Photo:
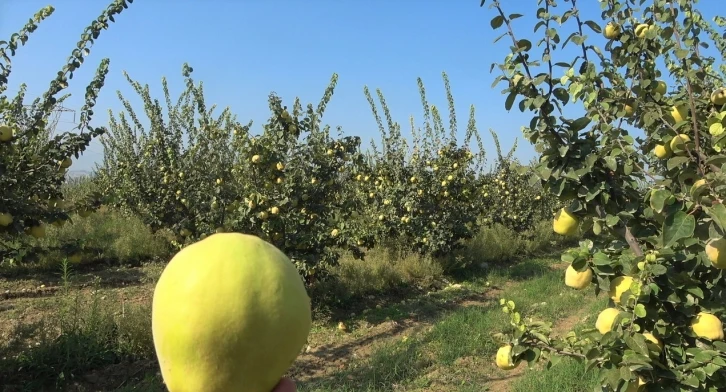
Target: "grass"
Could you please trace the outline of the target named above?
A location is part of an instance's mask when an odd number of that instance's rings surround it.
[[[586,372],[584,363],[568,358],[566,358],[555,364],[548,371],[533,371],[525,373],[524,375],[513,383],[511,392],[528,392],[532,391],[545,392],[575,392],[592,391],[599,385],[597,373],[594,371]],[[602,297],[591,302],[585,313],[592,315],[598,314],[607,304],[607,297]],[[574,328],[575,331],[580,331],[585,325],[581,323]]]
[[[586,301],[586,296],[563,287],[561,271],[550,268],[556,259],[538,256],[568,244],[551,235],[548,222],[521,236],[500,227],[485,228],[461,250],[447,258],[435,259],[383,249],[373,249],[363,261],[344,254],[339,265],[330,271],[333,279],[309,290],[318,310],[309,341],[316,353],[302,356],[291,372],[300,380],[300,391],[386,391],[398,388],[428,390],[479,391],[498,373],[489,365],[497,346],[489,333],[506,327],[506,317],[492,301],[505,294],[529,314],[549,320],[560,318]],[[154,284],[170,252],[162,235],[149,232],[139,220],[111,210],[104,210],[59,228],[49,228],[44,244],[55,245],[81,240],[85,259],[81,265],[68,266],[59,255],[50,255],[30,268],[2,265],[1,285],[19,293],[30,293],[45,285],[59,290],[53,295],[22,296],[0,304],[0,375],[6,390],[64,390],[164,391],[155,363],[150,321],[150,307]],[[340,320],[350,327],[350,333],[340,333],[335,327]],[[315,356],[327,350],[325,360],[315,362]],[[306,375],[304,366],[316,368],[314,375]]]
[[[441,317],[425,332],[405,340],[400,339],[383,346],[366,360],[352,364],[350,368],[326,378],[301,383],[300,390],[309,392],[350,391],[380,392],[397,390],[401,388],[408,390],[479,390],[496,376],[497,371],[491,368],[491,360],[499,346],[490,333],[504,330],[508,325],[508,318],[494,301],[457,309]],[[495,271],[487,278],[491,286],[510,281],[520,281],[505,287],[497,297],[503,296],[515,301],[520,309],[529,316],[550,321],[563,319],[572,314],[573,309],[580,309],[590,303],[592,294],[572,291],[562,284],[562,272],[549,267],[551,260],[541,259],[521,264],[521,268],[506,268]]]

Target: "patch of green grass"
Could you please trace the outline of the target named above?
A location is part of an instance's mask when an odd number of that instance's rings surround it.
[[[513,383],[511,392],[529,392],[533,391],[544,392],[579,392],[592,391],[598,384],[598,378],[596,372],[585,372],[585,364],[574,359],[566,358],[554,365],[548,370],[534,371],[530,371]]]
[[[383,346],[366,361],[358,363],[326,380],[315,380],[301,385],[299,390],[312,392],[337,391],[392,391],[401,386],[424,389],[432,383],[443,383],[468,388],[478,385],[480,389],[487,378],[482,372],[491,361],[498,347],[491,334],[505,329],[508,325],[508,316],[501,311],[495,298],[495,302],[457,309],[443,316],[428,332],[412,337],[406,341],[396,341]],[[513,300],[524,314],[540,319],[556,321],[589,304],[593,296],[589,291],[580,292],[567,288],[563,283],[563,272],[549,268],[554,260],[540,259],[524,264],[528,267],[495,270],[488,278],[493,281],[502,282],[519,277],[523,282],[505,287],[500,296]],[[468,366],[458,362],[469,358],[474,365]]]
[[[512,388],[512,392],[527,392],[531,391],[546,392],[577,392],[592,391],[599,383],[596,369],[585,373],[585,363],[571,358],[564,358],[547,370],[528,371],[513,383]],[[580,331],[584,328],[592,328],[595,319],[598,313],[607,305],[608,299],[604,296],[592,302],[585,312],[589,317],[584,323],[580,323],[574,327],[575,331]]]
[[[144,359],[153,357],[154,351],[151,329],[150,304],[124,304],[110,293],[94,290],[88,293],[71,289],[72,273],[64,263],[64,286],[55,299],[55,309],[45,318],[34,326],[33,337],[35,342],[25,350],[15,353],[10,353],[0,361],[0,378],[5,386],[18,391],[36,391],[62,387],[87,371],[126,360]]]
[[[476,267],[482,263],[497,264],[504,264],[530,257],[535,257],[563,247],[576,245],[577,239],[573,237],[565,237],[555,234],[552,229],[552,222],[548,220],[540,222],[525,232],[517,232],[500,224],[482,227],[475,237],[465,243],[464,249],[456,253],[458,257],[442,261],[447,272],[472,266]]]

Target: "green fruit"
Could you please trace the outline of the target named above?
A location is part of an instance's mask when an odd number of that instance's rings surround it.
[[[155,288],[152,307],[152,333],[163,379],[170,392],[189,391],[228,391],[271,392],[293,362],[306,342],[311,325],[310,301],[296,267],[279,249],[255,236],[236,233],[223,233],[212,235],[181,250],[165,268]]]

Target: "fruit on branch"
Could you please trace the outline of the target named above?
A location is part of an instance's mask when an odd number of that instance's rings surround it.
[[[726,102],[726,89],[722,88],[719,88],[712,92],[710,96],[710,100],[712,104],[719,106],[723,106]]]
[[[720,238],[715,240],[710,241],[705,247],[705,253],[708,259],[715,268],[722,269],[726,269],[726,238]]]
[[[0,213],[0,226],[8,227],[7,226],[11,225],[14,219],[13,216],[9,213]]]
[[[641,23],[643,24],[638,24],[635,29],[635,35],[639,38],[645,38],[647,33],[650,31],[655,29],[655,25],[650,25],[646,23]]]
[[[572,236],[576,234],[578,230],[579,222],[579,218],[572,213],[568,208],[561,208],[555,215],[553,222],[553,230],[558,234],[566,236]]]
[[[619,37],[621,33],[621,26],[618,24],[611,22],[609,22],[606,26],[604,30],[604,37],[611,40]]]
[[[510,358],[512,347],[511,345],[506,345],[499,348],[496,354],[496,363],[497,367],[503,370],[510,370],[514,369],[519,366],[520,361],[514,362]]]
[[[685,134],[679,134],[670,141],[670,149],[677,155],[684,155],[688,152],[685,149],[685,144],[691,141],[690,137]]]
[[[586,270],[581,272],[577,270],[570,265],[567,269],[565,275],[565,284],[569,287],[577,289],[583,289],[589,286],[592,280],[593,272],[591,268],[587,268]]]
[[[634,280],[631,276],[618,276],[611,281],[609,291],[610,298],[617,304],[621,304],[621,297],[623,293],[629,290]]]
[[[654,149],[654,154],[660,159],[664,159],[670,157],[672,153],[672,151],[669,144],[658,144]]]
[[[13,130],[10,126],[6,125],[0,125],[0,142],[5,142],[9,141],[13,138],[14,134]]]
[[[663,81],[658,81],[656,86],[654,90],[654,92],[661,95],[661,96],[666,94],[667,90],[667,84]]]
[[[656,350],[660,352],[662,351],[664,347],[662,342],[656,337],[651,333],[647,332],[643,333],[643,337],[649,342],[653,344],[659,350]]]
[[[604,334],[612,330],[615,320],[620,312],[617,308],[606,308],[599,314],[595,324],[596,329],[602,334]]]
[[[671,110],[670,115],[674,118],[676,124],[682,121],[687,117],[688,113],[688,109],[686,105],[679,105],[677,106],[673,106]]]
[[[723,325],[719,318],[712,314],[704,312],[701,312],[692,319],[691,324],[692,330],[698,337],[714,341],[719,341],[724,339]]]

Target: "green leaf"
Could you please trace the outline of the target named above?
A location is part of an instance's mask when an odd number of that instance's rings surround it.
[[[667,269],[665,266],[658,264],[651,264],[653,265],[649,265],[649,271],[655,276],[659,276],[663,275],[667,273]]]
[[[628,336],[626,335],[624,339],[627,346],[634,351],[640,354],[647,356],[649,352],[648,347],[643,336],[639,334],[632,336]]]
[[[640,318],[644,318],[645,317],[647,313],[645,308],[643,304],[637,304],[634,309],[634,314],[638,317]]]
[[[650,201],[650,205],[653,210],[659,213],[663,212],[667,198],[671,195],[670,191],[663,189],[659,189],[651,191]]]
[[[496,29],[502,26],[504,22],[504,18],[500,15],[496,15],[490,22],[490,24],[493,29]]]
[[[676,213],[668,216],[664,220],[662,232],[664,247],[670,247],[677,243],[680,239],[693,236],[696,222],[694,217],[682,211],[677,211]]]
[[[717,204],[711,207],[705,207],[704,209],[706,212],[721,229],[726,231],[726,207],[722,204]]]
[[[689,157],[677,156],[676,157],[670,158],[667,162],[667,168],[668,170],[672,170],[672,169],[680,166],[685,163],[689,161]]]
[[[609,169],[614,171],[617,170],[617,162],[616,158],[611,156],[608,156],[603,158],[604,159],[606,164]]]
[[[507,97],[505,103],[505,108],[507,111],[511,110],[512,107],[515,100],[517,96],[517,92],[515,91],[511,91]]]
[[[602,252],[598,252],[593,255],[593,259],[592,260],[594,265],[610,265],[612,261],[608,255]]]

